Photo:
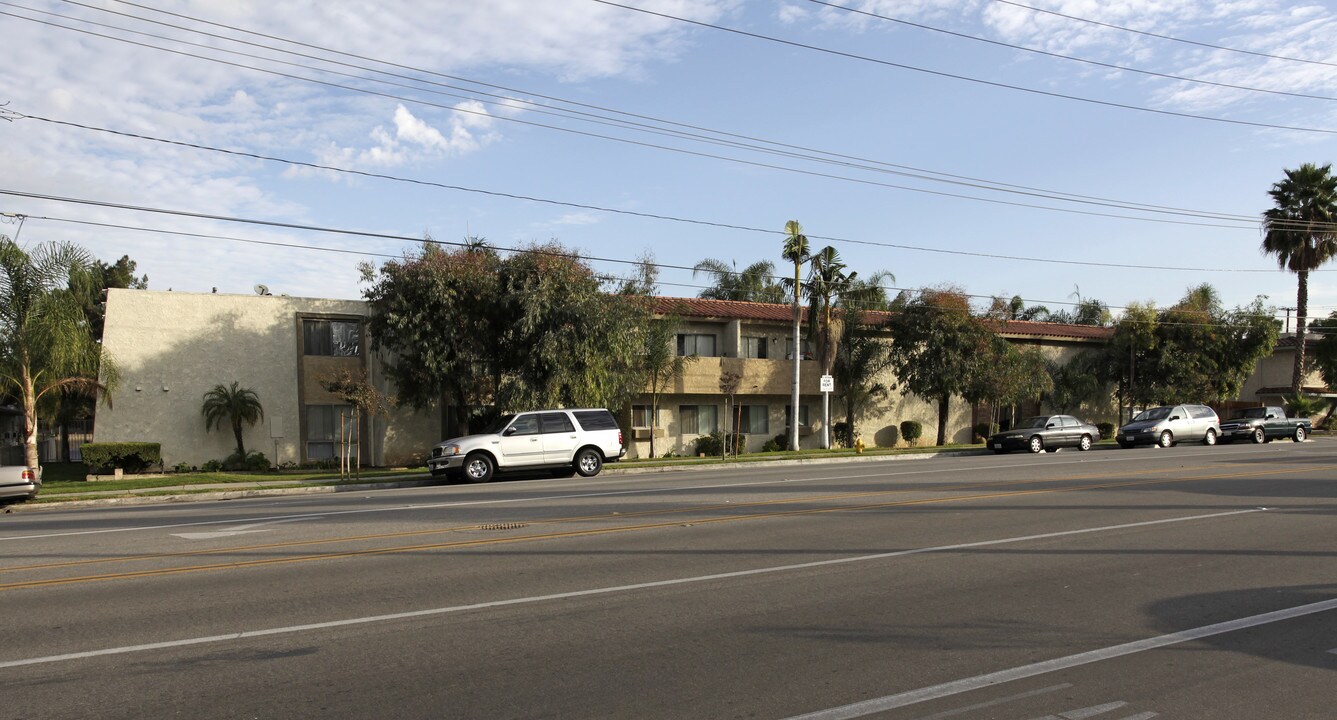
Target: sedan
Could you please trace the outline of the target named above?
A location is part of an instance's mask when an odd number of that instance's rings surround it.
[[[988,448],[999,454],[1015,450],[1027,450],[1032,453],[1039,453],[1043,451],[1055,451],[1062,447],[1075,447],[1082,451],[1089,450],[1099,435],[1097,427],[1067,415],[1029,417],[1016,427],[989,437]]]

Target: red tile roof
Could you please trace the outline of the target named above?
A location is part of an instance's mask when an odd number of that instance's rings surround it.
[[[655,312],[661,315],[673,314],[686,318],[734,319],[783,322],[792,322],[792,306],[775,304],[693,298],[655,297]],[[996,330],[1005,336],[1104,341],[1112,337],[1114,328],[1029,321],[1007,321],[994,323]],[[879,311],[864,313],[865,320],[873,324],[883,324],[891,317],[892,313]],[[806,306],[801,317],[806,321]]]

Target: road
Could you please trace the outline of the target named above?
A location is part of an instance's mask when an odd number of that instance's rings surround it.
[[[1337,441],[1312,442],[965,457],[535,480],[239,501],[20,513],[0,516],[0,588],[5,620],[0,626],[0,718],[900,718],[1141,720],[1148,718],[1331,718],[1337,716]]]

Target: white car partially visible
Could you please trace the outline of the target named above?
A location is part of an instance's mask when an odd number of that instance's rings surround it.
[[[41,486],[41,471],[40,467],[35,470],[25,466],[0,466],[0,500],[25,499],[31,499],[37,495]]]
[[[574,472],[586,477],[597,475],[605,463],[621,459],[625,454],[622,433],[613,415],[607,409],[552,409],[505,415],[483,433],[447,440],[434,446],[427,464],[432,474],[439,476],[458,476],[468,482],[478,483],[490,481],[496,471],[550,469],[558,474]]]

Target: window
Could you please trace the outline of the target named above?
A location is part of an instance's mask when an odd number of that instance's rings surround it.
[[[744,336],[743,339],[742,358],[766,359],[768,357],[767,352],[768,343],[766,337],[752,337]]]
[[[542,433],[553,433],[574,432],[575,428],[570,418],[566,413],[558,412],[542,413],[540,417],[542,429]]]
[[[679,334],[677,338],[679,355],[684,356],[697,355],[703,357],[716,357],[716,337],[712,334]]]
[[[685,405],[679,407],[680,434],[709,434],[715,432],[718,428],[717,407],[712,405],[695,406]]]
[[[350,443],[357,444],[359,436],[357,424],[353,420],[353,407],[346,405],[308,405],[306,409],[306,458],[312,460],[332,459],[339,456],[340,435],[351,436]]]
[[[804,405],[799,405],[799,420],[800,426],[804,426],[809,425],[809,417],[808,406]],[[792,406],[787,405],[785,409],[785,421],[786,427],[789,427],[792,415]]]
[[[339,321],[308,319],[303,321],[304,355],[347,357],[355,357],[361,355],[361,330],[360,323],[353,321]]]
[[[539,434],[539,416],[534,414],[518,416],[515,420],[505,432],[508,436],[531,435],[535,435]]]
[[[741,433],[750,434],[769,434],[768,406],[762,405],[740,405],[737,427]]]
[[[651,405],[632,405],[632,426],[635,428],[649,428],[653,426],[652,419]]]
[[[583,430],[589,431],[600,430],[615,430],[620,429],[612,413],[606,410],[591,410],[589,411],[574,411],[573,415]]]
[[[802,359],[811,359],[813,358],[811,342],[806,340],[802,342],[803,354]],[[793,338],[786,339],[786,359],[793,360]]]
[[[1061,423],[1062,427],[1069,428],[1079,427],[1082,424],[1077,419],[1070,416],[1060,416]]]
[[[1188,409],[1192,417],[1198,419],[1203,419],[1215,417],[1215,412],[1210,407],[1204,406],[1189,406]]]

